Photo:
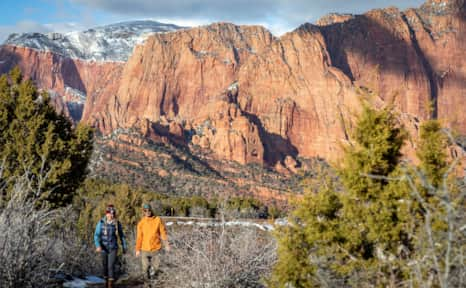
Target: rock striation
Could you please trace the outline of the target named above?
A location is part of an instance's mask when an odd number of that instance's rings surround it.
[[[4,45],[0,50],[0,73],[6,73],[17,64],[21,69],[25,77],[32,79],[41,89],[48,91],[52,98],[54,104],[58,110],[66,114],[75,121],[80,121],[83,113],[85,102],[93,103],[98,98],[100,100],[102,95],[116,91],[124,64],[120,62],[99,62],[68,58],[50,52],[37,50],[18,46]]]
[[[92,119],[84,117],[89,122],[105,131],[110,132],[120,127],[126,129],[139,126],[146,121],[157,123],[176,121],[183,124],[183,129],[190,133],[195,144],[211,150],[219,157],[244,163],[265,161],[271,165],[284,160],[287,155],[308,157],[315,156],[325,157],[336,154],[338,143],[346,137],[345,122],[359,105],[350,79],[340,70],[332,66],[323,37],[317,27],[307,24],[279,39],[260,26],[238,26],[227,23],[216,23],[209,26],[151,36],[143,46],[138,46],[124,68],[121,83],[115,96],[102,102],[107,104],[105,108],[87,104],[84,115],[93,115]]]
[[[384,102],[394,102],[401,112],[410,114],[421,120],[431,117],[441,119],[448,125],[463,134],[466,133],[466,117],[460,108],[465,99],[465,87],[466,67],[464,57],[465,45],[465,6],[463,0],[429,0],[418,9],[409,9],[401,12],[396,8],[376,10],[341,21],[330,23],[320,28],[326,40],[333,65],[339,68],[351,79],[354,84],[373,92]]]
[[[308,23],[278,38],[261,26],[240,26],[228,23],[216,23],[206,26],[152,35],[142,44],[135,47],[127,62],[99,62],[78,60],[25,47],[6,45],[0,50],[0,70],[4,72],[16,64],[20,65],[26,76],[32,78],[44,89],[57,93],[57,107],[63,107],[74,119],[84,121],[96,127],[105,135],[121,130],[133,130],[153,141],[167,142],[193,150],[199,149],[218,159],[229,160],[244,164],[253,163],[266,164],[286,173],[296,171],[300,164],[297,157],[318,157],[333,161],[339,157],[342,143],[349,141],[354,119],[361,107],[361,91],[372,96],[367,100],[377,107],[393,104],[400,113],[400,118],[416,138],[418,122],[430,118],[437,118],[462,134],[466,134],[466,115],[462,106],[466,97],[465,28],[465,0],[429,0],[419,8],[402,11],[395,8],[373,10],[361,15],[328,15],[313,25]],[[83,110],[75,109],[71,103],[78,103]],[[412,147],[408,147],[407,154],[412,155]]]

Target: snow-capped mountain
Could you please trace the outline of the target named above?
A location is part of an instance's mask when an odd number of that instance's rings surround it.
[[[62,33],[33,33],[11,34],[3,44],[10,45],[21,46],[46,51],[50,51],[67,57],[87,60],[102,61],[127,61],[135,45],[141,44],[150,34],[157,33],[169,32],[184,28],[179,26],[152,21],[135,21],[123,22],[89,29],[85,31]]]

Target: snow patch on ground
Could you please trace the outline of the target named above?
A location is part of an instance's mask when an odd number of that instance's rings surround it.
[[[83,279],[79,278],[75,278],[71,281],[65,282],[63,285],[63,287],[72,288],[82,288],[89,287],[86,285],[93,284],[104,284],[105,282],[105,280],[99,277],[95,276],[85,276],[87,277]]]
[[[177,225],[187,225],[192,226],[194,225],[202,227],[216,227],[224,225],[227,226],[235,226],[250,227],[254,227],[264,231],[270,231],[274,230],[276,225],[282,226],[288,224],[286,219],[276,219],[273,223],[261,222],[257,222],[245,220],[241,220],[227,221],[223,222],[211,220],[210,221],[206,218],[200,221],[184,220],[179,220],[173,221],[167,220],[165,224],[168,226]]]

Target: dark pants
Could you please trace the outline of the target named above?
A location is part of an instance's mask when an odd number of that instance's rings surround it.
[[[104,278],[115,279],[114,277],[116,257],[117,255],[117,249],[108,251],[102,250],[101,254],[102,258],[102,262],[103,274]]]

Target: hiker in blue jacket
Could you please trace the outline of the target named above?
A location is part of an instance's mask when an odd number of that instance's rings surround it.
[[[123,250],[126,254],[127,246],[121,223],[116,218],[116,211],[113,205],[107,205],[105,216],[97,223],[94,235],[94,240],[96,248],[96,252],[101,253],[102,258],[103,274],[106,281],[106,288],[112,288],[114,279],[116,256],[117,258],[118,244],[118,238],[120,238]]]

